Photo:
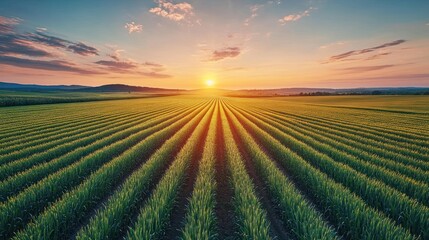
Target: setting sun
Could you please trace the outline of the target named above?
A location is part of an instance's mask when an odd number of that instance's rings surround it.
[[[209,88],[210,87],[214,86],[215,83],[214,80],[208,79],[207,81],[206,79],[206,84]]]

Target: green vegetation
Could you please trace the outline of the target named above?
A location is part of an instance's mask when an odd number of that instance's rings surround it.
[[[117,100],[125,99],[144,98],[158,96],[155,94],[133,93],[95,93],[60,91],[43,91],[38,92],[30,91],[20,91],[4,90],[0,90],[0,107],[10,106],[29,105],[47,104],[62,103],[85,102],[94,101]]]
[[[11,107],[0,109],[0,239],[218,239],[226,237],[244,239],[429,239],[429,96],[367,96],[240,98],[209,96],[171,96],[103,101]],[[225,235],[225,224],[234,230]]]

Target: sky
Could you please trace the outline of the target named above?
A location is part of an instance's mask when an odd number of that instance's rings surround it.
[[[61,84],[95,86],[114,83],[155,87],[192,89],[205,87],[208,80],[217,88],[240,89],[294,87],[322,87],[331,88],[429,86],[429,1],[425,0],[254,0],[114,0],[95,1],[20,0],[1,0],[0,5],[0,81],[52,85]]]

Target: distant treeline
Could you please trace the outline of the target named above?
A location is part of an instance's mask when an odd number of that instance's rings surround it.
[[[376,91],[366,92],[310,92],[306,93],[302,92],[298,94],[290,95],[293,96],[329,96],[350,95],[429,95],[429,91],[415,92],[396,92],[386,91],[374,90]]]
[[[0,96],[0,107],[17,106],[27,105],[50,104],[65,103],[82,102],[97,101],[114,100],[118,100],[138,98],[145,98],[150,96],[125,96],[117,97],[119,96],[105,97],[66,97],[62,98],[56,97],[45,97],[41,96],[35,97],[27,97],[5,96]]]

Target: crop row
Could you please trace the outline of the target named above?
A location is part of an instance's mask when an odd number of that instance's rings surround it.
[[[229,121],[240,137],[245,149],[249,152],[252,160],[259,174],[263,179],[276,205],[280,208],[281,216],[285,228],[298,239],[337,239],[335,232],[323,220],[321,216],[299,192],[294,186],[292,182],[287,178],[260,148],[256,142],[237,121],[228,106],[226,107],[228,115]]]
[[[338,129],[351,134],[357,134],[362,136],[366,138],[375,140],[380,143],[388,143],[400,146],[404,145],[406,149],[412,147],[419,151],[419,149],[425,153],[423,148],[421,149],[422,145],[420,144],[426,139],[419,139],[418,136],[412,135],[408,133],[400,134],[396,128],[394,133],[392,130],[385,128],[386,129],[375,128],[371,126],[358,124],[356,120],[351,118],[347,120],[341,120],[331,117],[333,116],[326,117],[320,116],[321,114],[316,115],[293,113],[281,111],[280,109],[276,109],[268,108],[271,110],[278,113],[285,115],[292,116],[297,119],[302,119],[305,121],[309,120],[330,127]]]
[[[341,126],[337,126],[334,124],[318,120],[304,120],[297,118],[293,118],[303,124],[311,125],[317,128],[329,129],[334,132],[338,135],[346,138],[355,140],[356,145],[365,147],[370,146],[374,149],[374,153],[384,156],[384,155],[389,156],[395,158],[397,157],[401,159],[418,159],[429,160],[428,148],[421,144],[425,141],[418,141],[418,145],[401,142],[393,141],[388,140],[385,134],[381,133],[377,133],[377,135],[372,135],[364,133],[361,131],[352,130],[346,125]]]
[[[148,142],[152,144],[157,141],[162,141],[161,137],[170,132],[175,132],[171,128],[167,128],[181,119],[180,123],[190,119],[202,108],[198,108],[186,111],[180,114],[161,116],[155,118],[147,124],[145,130],[140,131],[110,145],[106,146],[70,165],[58,172],[47,177],[28,188],[23,192],[10,199],[4,204],[0,206],[2,217],[0,217],[0,228],[2,236],[10,236],[15,232],[27,224],[31,215],[36,215],[66,192],[81,183],[87,176],[95,171],[100,167],[112,161],[112,159],[122,159],[118,156],[127,156],[124,152],[131,148],[136,149],[135,145]],[[162,134],[153,135],[156,137],[149,136],[163,129]],[[142,141],[149,137],[152,141]],[[177,123],[175,127],[181,127]],[[108,167],[104,169],[112,169]],[[139,159],[132,159],[136,161]]]
[[[215,204],[216,206],[215,192],[217,186],[215,180],[215,167],[216,157],[216,144],[223,144],[215,142],[219,130],[217,125],[219,116],[219,101],[218,101],[212,116],[208,130],[207,136],[205,142],[201,160],[199,164],[198,172],[193,189],[191,199],[190,197],[185,220],[185,224],[182,231],[183,239],[191,240],[192,239],[216,239],[216,223]]]
[[[170,164],[171,157],[178,153],[203,117],[209,109],[205,109],[182,128],[169,139],[159,148],[150,157],[139,169],[135,171],[109,199],[103,208],[98,211],[86,226],[79,231],[77,235],[77,239],[117,239],[124,235],[127,228],[135,219],[135,215],[145,198],[149,194],[157,176],[161,176],[164,168]]]
[[[143,124],[146,120],[142,118],[141,120],[132,122],[128,124],[124,124],[114,127],[107,131],[95,135],[95,139],[100,139],[86,146],[83,145],[74,149],[70,152],[57,158],[51,160],[42,164],[36,165],[0,183],[0,201],[5,201],[7,197],[13,196],[26,187],[30,186],[37,181],[60,169],[72,164],[85,156],[89,155],[105,146],[112,144],[147,128],[147,125]],[[169,114],[181,113],[179,112],[188,110],[184,108],[180,110],[173,111]]]
[[[257,113],[253,113],[253,115],[275,127],[280,130],[301,141],[307,145],[330,157],[337,162],[341,162],[366,175],[371,178],[375,178],[415,199],[419,200],[423,204],[427,204],[427,199],[429,199],[429,187],[428,185],[414,180],[386,169],[361,160],[353,156],[348,153],[337,149],[340,144],[337,141],[330,145],[325,143],[332,141],[330,138],[319,138],[315,139],[315,131],[311,132],[307,131],[308,132],[301,133],[291,127],[286,127],[283,125],[262,116]]]
[[[347,137],[340,136],[342,132],[325,127],[320,127],[315,124],[308,124],[304,122],[300,123],[288,119],[271,113],[264,113],[265,116],[278,123],[310,136],[310,135],[317,140],[328,144],[338,149],[343,151],[379,166],[387,168],[405,175],[411,178],[428,183],[429,183],[429,178],[425,171],[401,162],[396,161],[373,154],[368,151],[369,146],[362,145],[357,146],[352,137]]]
[[[3,165],[2,166],[9,164],[13,164],[20,161],[29,161],[29,159],[34,158],[40,157],[42,155],[48,155],[52,157],[59,156],[52,153],[58,152],[58,154],[62,154],[65,152],[59,152],[55,149],[64,146],[68,144],[77,143],[75,146],[80,146],[79,142],[83,140],[84,142],[91,138],[95,134],[101,131],[107,130],[112,127],[122,122],[126,123],[135,119],[150,118],[151,114],[140,114],[136,116],[122,116],[122,118],[114,119],[108,119],[100,123],[90,125],[86,127],[83,125],[80,132],[77,128],[75,133],[64,133],[57,137],[55,135],[56,140],[52,140],[48,138],[46,141],[42,141],[38,144],[34,144],[30,143],[30,146],[9,154],[5,156],[1,156],[0,160]]]
[[[95,122],[108,116],[112,116],[108,112],[104,113],[101,113],[94,115],[94,113],[82,113],[75,117],[73,115],[71,116],[64,117],[64,120],[60,121],[56,121],[54,120],[52,124],[50,124],[50,120],[45,117],[40,118],[45,120],[44,124],[41,124],[40,127],[35,126],[26,128],[22,127],[16,127],[16,129],[11,129],[11,133],[5,134],[1,137],[0,144],[3,146],[24,142],[38,137],[43,134],[48,134],[46,135],[54,134],[58,129],[65,128],[72,128],[78,126],[83,123]],[[33,122],[32,120],[28,122]],[[117,114],[120,115],[120,113]]]
[[[383,212],[418,236],[427,237],[427,223],[428,216],[427,208],[380,182],[369,178],[346,165],[335,161],[328,156],[318,152],[304,143],[273,127],[269,124],[254,118],[251,121],[243,116],[240,112],[235,111],[239,119],[241,124],[254,132],[254,136],[260,139],[266,145],[270,152],[280,160],[289,159],[286,163],[291,163],[290,159],[296,159],[303,160],[302,157],[306,160],[305,163],[310,164],[331,179],[323,182],[327,183],[333,180],[342,184],[356,194],[364,199],[365,203]],[[382,231],[376,231],[370,234],[380,234],[379,236],[384,238],[394,233],[401,230],[394,230],[393,224],[392,227],[387,227]],[[384,219],[380,215],[380,221],[384,222],[381,226],[387,226],[391,225],[390,220]],[[366,230],[376,227],[369,221]],[[371,211],[366,207],[366,213],[365,217],[371,216]],[[309,174],[300,173],[293,176],[302,177]],[[356,230],[352,233],[359,233],[365,229]],[[292,169],[292,165],[288,164],[285,168]],[[324,201],[328,200],[327,196],[322,195]],[[314,177],[318,176],[314,171]],[[323,191],[317,195],[321,196]],[[284,154],[290,155],[287,158]],[[348,218],[353,219],[353,215]],[[372,221],[378,219],[374,217]],[[391,229],[387,233],[386,229]],[[301,166],[305,166],[303,162]],[[359,215],[355,214],[355,218]],[[288,145],[288,148],[283,147]]]
[[[113,132],[109,131],[116,125],[121,126],[133,126],[133,123],[143,123],[149,120],[155,116],[150,115],[148,116],[143,116],[142,118],[136,117],[138,118],[130,119],[124,118],[123,121],[119,120],[112,123],[114,125],[110,125],[94,130],[91,135],[83,136],[80,134],[73,140],[69,142],[59,143],[50,149],[46,151],[42,152],[14,161],[8,163],[0,166],[0,180],[3,180],[15,174],[42,163],[48,162],[52,160],[70,152],[79,147],[85,146],[91,143],[100,138],[109,136]]]
[[[205,140],[204,132],[207,132],[207,129],[214,110],[214,104],[211,108],[209,113],[203,118],[202,123],[198,124],[193,133],[179,152],[172,163],[168,168],[157,185],[155,189],[140,210],[136,220],[132,227],[128,230],[126,239],[149,239],[161,236],[163,230],[170,221],[169,217],[174,206],[175,201],[187,175],[189,173],[187,170],[190,164],[191,160],[199,150],[197,147],[199,142],[204,142]]]

